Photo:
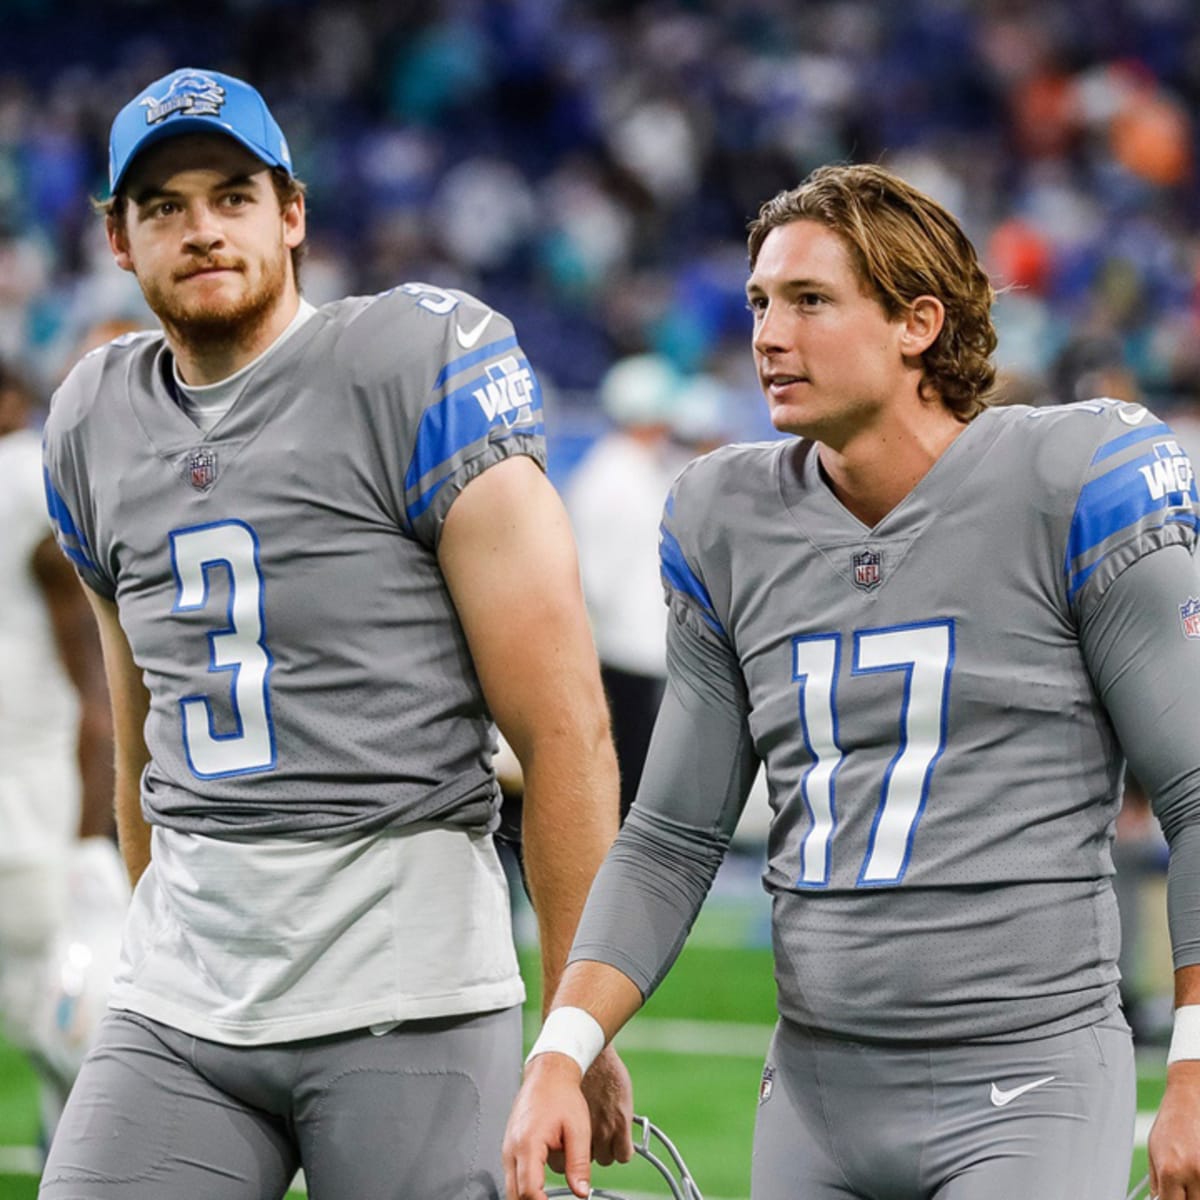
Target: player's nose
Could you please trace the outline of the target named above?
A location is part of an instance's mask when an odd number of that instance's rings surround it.
[[[752,339],[753,348],[759,355],[768,355],[788,349],[788,337],[786,331],[786,320],[779,306],[770,303],[761,313],[755,326]]]
[[[198,204],[188,206],[184,230],[184,243],[190,249],[207,252],[220,245],[223,240],[223,232],[218,218],[209,206]]]

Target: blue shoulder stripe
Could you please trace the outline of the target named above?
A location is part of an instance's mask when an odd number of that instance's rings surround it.
[[[527,360],[518,353],[488,364],[486,370],[425,409],[419,422],[413,454],[404,478],[405,491],[417,488],[421,480],[475,443],[487,437],[493,427],[500,425],[516,431],[532,430],[540,421],[543,409],[541,387]]]
[[[714,631],[724,637],[725,632],[718,619],[711,599],[704,585],[692,570],[685,557],[678,541],[663,525],[660,529],[660,553],[662,574],[665,581],[675,590],[692,598],[698,602],[702,618]],[[674,507],[669,501],[668,512]]]
[[[440,389],[449,379],[474,365],[506,350],[515,348],[518,343],[514,334],[481,347],[445,364],[434,381],[434,389]]]
[[[78,566],[97,573],[99,569],[88,553],[89,548],[86,537],[79,529],[65,501],[55,488],[47,470],[43,467],[43,477],[48,513],[55,528],[59,545],[65,555]]]
[[[1139,428],[1110,440],[1099,447],[1091,460],[1094,465],[1124,450],[1130,446],[1152,437],[1171,436],[1169,426],[1162,422],[1156,422],[1143,428]]]
[[[1072,599],[1098,564],[1093,563],[1079,570],[1072,569],[1077,560],[1117,534],[1158,513],[1163,513],[1162,522],[1194,524],[1197,490],[1189,459],[1169,436],[1152,447],[1151,452],[1121,465],[1084,485],[1079,494],[1068,537],[1064,570],[1068,584],[1068,597]]]

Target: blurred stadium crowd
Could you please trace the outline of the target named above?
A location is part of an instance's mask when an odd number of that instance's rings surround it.
[[[181,62],[228,70],[255,80],[290,133],[299,174],[309,182],[311,248],[304,288],[314,302],[416,278],[473,290],[512,317],[546,385],[568,400],[591,396],[614,360],[649,349],[664,354],[686,375],[703,371],[724,381],[737,401],[735,433],[764,433],[746,347],[744,226],[763,199],[828,160],[883,161],[960,213],[1003,291],[997,307],[1005,398],[1055,402],[1097,392],[1143,396],[1185,425],[1200,382],[1198,287],[1200,224],[1194,113],[1200,112],[1200,11],[1192,0],[652,0],[212,0],[185,8],[132,0],[1,0],[0,41],[0,356],[18,360],[46,389],[56,381],[83,331],[100,319],[143,314],[135,281],[114,270],[87,197],[104,195],[106,127],[121,99]]]
[[[289,133],[299,175],[309,182],[310,243],[303,288],[312,302],[385,289],[409,278],[469,289],[509,315],[560,414],[559,475],[608,424],[639,428],[607,455],[664,490],[675,451],[662,450],[662,425],[693,452],[710,439],[770,436],[747,351],[744,226],[763,200],[828,161],[882,161],[950,206],[982,249],[997,287],[1002,400],[1052,404],[1098,394],[1144,399],[1171,421],[1200,458],[1200,196],[1196,116],[1200,111],[1200,7],[1192,0],[443,0],[216,0],[184,7],[138,0],[0,0],[0,360],[16,364],[46,398],[99,322],[150,322],[134,278],[115,269],[88,198],[105,196],[107,127],[120,102],[148,82],[182,63],[225,70],[255,81]],[[1138,882],[1161,868],[1162,843],[1143,803],[1127,806],[1117,850],[1131,868],[1122,907],[1133,926],[1141,924]],[[642,382],[661,378],[664,359],[688,404],[669,422],[652,396],[638,413],[623,412],[646,387],[604,400],[612,366],[638,356]],[[654,586],[646,589],[655,622],[663,618]],[[1167,976],[1127,962],[1130,977]],[[587,514],[577,498],[573,513],[582,535]],[[658,664],[636,663],[634,672],[657,677]],[[646,509],[653,541],[658,492]],[[622,531],[622,548],[647,541]]]

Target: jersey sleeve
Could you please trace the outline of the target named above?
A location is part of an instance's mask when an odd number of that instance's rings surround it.
[[[1110,401],[1097,401],[1075,407],[1096,414],[1098,424],[1083,417],[1073,427],[1087,431],[1086,449],[1090,452],[1070,517],[1063,566],[1067,602],[1082,621],[1119,576],[1139,558],[1169,545],[1195,546],[1200,523],[1200,511],[1193,465],[1168,426],[1140,406]]]
[[[679,953],[710,888],[743,809],[759,765],[750,741],[744,683],[737,665],[710,639],[700,636],[688,622],[672,621],[668,633],[668,681],[635,801],[593,885],[569,959],[608,962],[632,980],[645,998],[658,986]]]
[[[100,550],[94,516],[89,501],[86,455],[80,453],[78,412],[90,401],[94,378],[100,369],[100,352],[86,357],[72,372],[52,399],[51,410],[44,429],[42,447],[45,500],[52,528],[60,549],[72,563],[83,581],[100,596],[112,601],[116,594],[116,578]]]
[[[592,888],[569,958],[606,962],[623,972],[647,997],[666,974],[682,946],[708,892],[743,809],[759,765],[750,737],[746,683],[695,565],[674,536],[677,488],[669,499],[663,527],[663,579],[672,614],[667,633],[667,686],[634,804]]]
[[[1168,913],[1176,967],[1200,963],[1200,743],[1195,735],[1200,726],[1200,579],[1195,558],[1184,546],[1172,546],[1142,558],[1116,579],[1081,631],[1081,643],[1086,663],[1128,761],[1146,791],[1169,844]]]
[[[702,562],[702,539],[699,535],[704,527],[708,490],[705,485],[705,459],[691,462],[676,479],[666,499],[660,531],[660,570],[665,600],[674,620],[689,625],[701,639],[714,640],[729,649],[729,641],[714,590],[706,580]]]
[[[470,480],[493,464],[513,455],[529,455],[545,470],[546,461],[543,397],[541,387],[509,320],[466,293],[433,288],[424,284],[405,284],[398,292],[411,303],[412,327],[429,351],[405,379],[406,402],[418,405],[414,431],[400,467],[403,516],[416,538],[436,549],[444,520],[454,500]]]

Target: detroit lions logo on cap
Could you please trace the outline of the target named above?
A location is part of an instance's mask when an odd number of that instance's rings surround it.
[[[178,112],[184,112],[190,116],[217,116],[225,102],[225,89],[210,77],[199,72],[180,74],[173,79],[167,92],[162,98],[144,97],[139,101],[146,109],[146,124],[155,124]]]

